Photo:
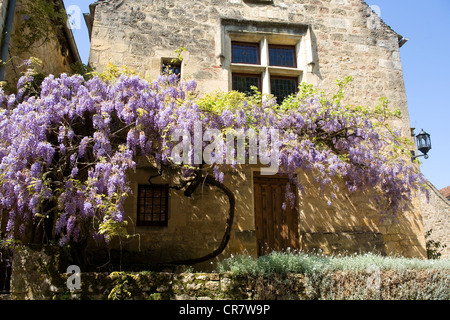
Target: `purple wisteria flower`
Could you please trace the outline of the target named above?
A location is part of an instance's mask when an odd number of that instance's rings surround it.
[[[124,200],[132,193],[127,175],[136,168],[136,157],[145,156],[154,159],[157,165],[173,168],[177,166],[172,160],[171,152],[177,142],[171,141],[171,135],[178,130],[189,133],[194,145],[196,124],[200,122],[202,129],[216,129],[225,135],[228,129],[254,130],[258,133],[273,128],[280,131],[279,141],[269,135],[265,138],[267,148],[261,152],[270,156],[271,146],[279,150],[277,161],[281,174],[286,174],[303,196],[304,188],[297,180],[296,174],[300,169],[310,174],[321,192],[326,192],[328,185],[333,192],[325,199],[331,206],[337,192],[336,179],[342,181],[349,192],[373,188],[381,191],[374,200],[388,212],[395,215],[408,208],[413,191],[426,183],[424,177],[398,155],[398,146],[401,140],[400,132],[386,130],[374,125],[374,119],[383,124],[387,110],[362,112],[318,96],[303,98],[300,94],[294,97],[291,105],[277,105],[274,98],[246,99],[229,108],[213,111],[194,98],[197,85],[195,81],[181,82],[174,76],[161,76],[157,81],[149,82],[134,76],[123,75],[114,81],[104,81],[99,76],[86,81],[79,75],[69,76],[64,74],[59,77],[49,76],[42,82],[40,96],[25,98],[6,94],[0,88],[0,210],[7,213],[7,231],[12,238],[26,235],[36,221],[47,214],[49,204],[54,203],[54,233],[61,245],[83,240],[88,236],[109,241],[108,223],[119,225],[125,221]],[[237,170],[236,153],[230,150],[234,160],[225,164],[216,163],[206,167],[194,163],[195,155],[191,149],[187,157],[192,162],[187,166],[178,166],[184,178],[192,177],[198,172],[207,172],[223,184],[227,170]],[[283,209],[295,205],[297,196],[288,184]],[[22,88],[33,79],[30,75],[19,79],[18,87]],[[223,160],[227,155],[225,147],[223,156],[218,150],[213,154]],[[201,149],[207,147],[207,143],[201,143]],[[245,153],[248,160],[249,149]]]

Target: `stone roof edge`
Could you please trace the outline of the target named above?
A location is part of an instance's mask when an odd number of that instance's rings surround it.
[[[89,38],[91,38],[92,31],[93,27],[95,12],[97,5],[114,1],[115,0],[99,0],[89,5],[90,12],[89,13],[85,13],[84,16],[85,22],[87,26],[89,35]],[[123,3],[123,0],[120,2]]]
[[[384,27],[385,27],[393,32],[397,35],[398,39],[400,46],[400,47],[404,44],[400,44],[400,42],[404,39],[405,39],[402,35],[397,32],[389,25],[372,9],[370,5],[367,4],[366,0],[361,0],[361,1],[367,8],[368,9],[372,11],[372,13],[376,15]]]
[[[440,199],[444,201],[444,203],[450,206],[450,200],[444,197],[444,196],[432,183],[428,181],[427,185],[430,187],[431,191],[433,191]]]
[[[111,2],[117,0],[99,0],[89,5],[90,11],[91,12],[84,15],[84,16],[86,24],[88,28],[89,36],[91,39],[92,30],[94,21],[95,11],[96,8],[99,4]],[[401,43],[401,41],[405,39],[402,35],[398,33],[390,26],[375,12],[373,10],[366,2],[366,0],[360,0],[362,3],[364,5],[374,14],[379,18],[382,25],[393,32],[398,35],[399,46],[401,47],[404,43],[405,42]],[[123,3],[124,1],[125,0],[121,0],[119,4],[119,5]]]
[[[72,31],[67,24],[64,24],[63,29],[64,34],[68,42],[70,49],[71,53],[72,53],[74,58],[77,62],[81,62],[82,60],[80,56],[78,48]],[[58,3],[57,3],[60,8],[66,12],[66,9],[63,0],[58,0]]]

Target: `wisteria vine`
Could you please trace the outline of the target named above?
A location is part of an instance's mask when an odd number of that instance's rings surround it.
[[[425,180],[414,165],[408,162],[400,133],[389,128],[389,120],[400,115],[388,109],[387,100],[382,100],[379,106],[372,108],[345,106],[341,102],[344,85],[341,81],[339,94],[329,98],[306,84],[301,86],[299,93],[278,104],[275,99],[258,94],[248,97],[235,92],[208,95],[200,99],[196,95],[196,81],[179,82],[175,75],[161,76],[156,81],[148,81],[132,75],[122,75],[113,80],[106,80],[99,76],[86,80],[80,75],[69,76],[64,74],[59,77],[49,75],[42,83],[39,95],[31,95],[26,89],[33,76],[27,75],[19,80],[17,95],[7,95],[0,90],[0,210],[6,218],[4,230],[10,239],[21,239],[42,221],[50,221],[52,234],[47,237],[58,240],[61,245],[82,241],[88,237],[109,240],[125,222],[124,202],[131,192],[127,174],[136,168],[136,157],[146,157],[155,160],[158,167],[180,168],[185,187],[198,174],[209,174],[222,184],[226,170],[236,170],[236,164],[224,164],[180,166],[173,162],[171,151],[176,143],[169,138],[176,129],[188,130],[193,135],[195,123],[201,122],[204,129],[218,129],[224,134],[230,130],[245,129],[277,128],[280,133],[278,161],[282,174],[287,174],[301,191],[303,189],[294,175],[301,169],[314,176],[318,188],[335,187],[338,181],[344,181],[349,193],[366,188],[374,188],[374,201],[386,212],[394,216],[409,208],[412,192],[425,185]],[[288,192],[288,204],[294,200],[295,194]]]

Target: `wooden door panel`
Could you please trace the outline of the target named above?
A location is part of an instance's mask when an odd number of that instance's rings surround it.
[[[273,176],[260,176],[255,174],[254,179],[254,199],[255,221],[257,243],[259,256],[269,253],[271,251],[281,251],[289,248],[299,248],[298,219],[298,215],[297,210],[288,204],[285,211],[282,210],[282,206],[285,201],[285,194],[286,186],[289,181],[287,178]]]

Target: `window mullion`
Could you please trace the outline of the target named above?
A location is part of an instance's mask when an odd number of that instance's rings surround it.
[[[270,76],[268,68],[269,64],[269,49],[268,40],[266,36],[264,36],[260,43],[261,53],[261,65],[266,68],[265,69],[262,74],[262,87],[261,89],[263,94],[270,94]]]
[[[268,66],[269,64],[269,55],[268,42],[267,37],[264,36],[260,43],[261,53],[260,51],[261,61],[261,65],[264,66]]]
[[[262,74],[262,93],[265,94],[270,94],[271,92],[270,79],[270,75],[268,67],[266,67],[264,72]]]

